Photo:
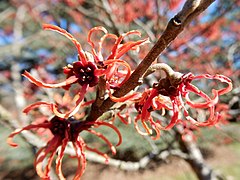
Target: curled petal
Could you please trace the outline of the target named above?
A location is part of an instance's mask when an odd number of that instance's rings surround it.
[[[59,112],[57,108],[57,105],[52,103],[44,102],[37,102],[35,103],[34,103],[26,107],[23,111],[23,112],[27,114],[28,113],[30,112],[28,111],[34,110],[32,109],[39,108],[41,106],[43,106],[48,107],[51,112],[52,112],[57,116],[61,118],[65,118],[66,116],[66,114]]]
[[[129,115],[126,116],[128,117],[124,117],[119,111],[117,114],[117,115],[122,122],[127,125],[131,123],[131,120],[127,120],[124,119],[126,118],[128,119],[129,117]]]
[[[125,76],[124,80],[119,84],[118,85],[119,87],[128,80],[131,74],[131,70],[130,65],[126,62],[122,60],[118,59],[110,59],[106,61],[104,61],[105,66],[106,65],[110,65],[107,72],[106,71],[106,75],[108,75],[109,80],[114,74],[115,72],[116,74],[116,69],[113,68],[113,66],[110,66],[117,63],[122,65],[122,66],[126,67],[127,74]]]
[[[186,86],[181,89],[185,89],[181,91],[185,93],[181,93],[183,94],[184,97],[186,93],[186,89],[187,90],[200,95],[201,93],[202,95],[201,94],[202,98],[205,94],[206,98],[208,96],[200,90],[195,86],[189,83],[184,85]]]
[[[89,31],[87,40],[88,42],[92,47],[93,49],[95,47],[94,44],[91,39],[91,35],[95,32],[97,31],[101,31],[105,33],[106,35],[108,32],[104,27],[100,26],[97,27],[92,28],[90,31]]]
[[[44,173],[47,177],[49,173],[50,172],[53,160],[56,153],[56,151],[52,151],[54,152],[51,152],[49,157],[48,158],[47,164],[45,168]]]
[[[215,114],[215,107],[209,107],[209,114],[210,112],[208,119],[203,122],[200,122],[196,120],[189,116],[186,117],[186,119],[190,121],[193,124],[197,126],[199,126],[203,127],[216,125],[219,121],[220,119],[220,115],[218,114],[219,113]]]
[[[63,139],[60,151],[56,160],[56,172],[58,176],[60,179],[61,180],[65,180],[64,176],[62,172],[62,161],[65,149],[69,140],[68,138],[64,138],[64,141]]]
[[[38,156],[39,158],[40,154],[44,154],[41,156],[44,156],[43,160],[45,158],[47,154],[45,153],[44,152],[46,148],[47,147],[42,147],[44,148],[40,148],[36,154],[35,157],[36,157],[34,161],[34,166],[36,170],[36,171],[40,178],[41,177],[42,179],[46,179],[50,178],[46,175],[45,174],[42,169],[42,167],[41,165],[39,169],[36,168],[37,166],[36,167],[37,163],[36,163]]]
[[[140,135],[146,136],[150,134],[151,133],[147,132],[149,133],[141,131],[138,125],[138,122],[136,122],[140,120],[140,118],[136,118],[134,122],[134,126],[137,131]]]
[[[86,93],[88,88],[88,84],[84,84],[86,85],[83,85],[81,91],[79,92],[79,96],[76,102],[76,106],[73,108],[75,109],[73,109],[64,115],[64,118],[70,117],[77,113],[81,106],[82,106],[82,101],[83,103],[84,96]]]
[[[103,74],[105,75],[107,80],[110,81],[111,78],[112,80],[115,74],[116,71],[117,73],[117,68],[118,68],[117,64],[111,63],[113,64],[108,65],[107,69],[101,73],[105,73]]]
[[[138,46],[142,45],[146,43],[149,43],[149,41],[150,43],[149,38],[148,38],[134,42],[129,42],[125,43],[122,47],[120,47],[118,51],[119,51],[116,57],[117,58],[119,58],[127,52],[133,48],[140,47]]]
[[[48,144],[42,149],[39,150],[41,151],[37,153],[34,164],[37,174],[42,178],[48,178],[49,168],[50,167],[51,167],[53,157],[55,154],[57,149],[61,144],[61,138],[58,136],[54,136],[54,138],[48,142]],[[48,159],[48,163],[46,168],[44,173],[43,170],[43,162],[46,157],[50,152],[50,159]]]
[[[204,99],[208,101],[209,100],[210,100],[209,96],[202,91],[197,88],[197,87],[192,84],[188,83],[187,84],[186,82],[185,87],[181,87],[184,89],[180,90],[184,93],[182,93],[183,97],[186,97],[188,95],[188,91],[192,92],[200,96]]]
[[[114,46],[113,47],[111,53],[112,51],[111,55],[106,59],[115,59],[118,53],[118,49],[121,42],[122,42],[123,38],[129,35],[134,34],[138,36],[141,36],[141,33],[139,31],[133,30],[134,31],[130,31],[126,33],[125,33],[120,36],[119,37],[116,41]]]
[[[99,44],[99,48],[98,51],[100,52],[102,48],[104,40],[108,38],[112,38],[112,39],[116,40],[119,38],[114,34],[107,33],[106,35],[105,33],[105,35],[101,37]]]
[[[49,128],[51,127],[51,123],[49,122],[50,123],[46,122],[48,123],[36,124],[37,125],[31,124],[21,129],[17,129],[8,136],[7,143],[12,146],[15,147],[19,146],[15,143],[11,141],[13,140],[12,139],[14,138],[14,136],[20,133],[25,130],[28,130],[36,128]]]
[[[109,158],[107,154],[101,152],[95,148],[92,148],[86,145],[86,149],[95,153],[96,153],[104,158],[105,158],[105,162],[108,163]]]
[[[156,133],[156,136],[154,137],[151,136],[152,139],[154,140],[158,140],[160,137],[160,130],[154,125],[152,126]]]
[[[214,75],[205,74],[203,75],[195,76],[194,79],[203,78],[211,79],[215,79],[225,83],[227,83],[228,86],[225,88],[218,90],[217,90],[219,95],[225,94],[231,91],[232,89],[232,83],[231,79],[230,79],[227,77],[223,75],[218,75],[220,74]]]
[[[164,111],[165,109],[170,110],[172,109],[171,104],[171,102],[169,98],[168,100],[166,96],[164,96],[159,95],[153,99],[152,104],[153,108],[156,110],[162,109]]]
[[[111,128],[117,133],[119,140],[116,146],[119,146],[122,142],[122,137],[120,131],[117,129],[119,128],[117,128],[113,125],[109,123],[105,122],[95,122],[94,124],[98,126],[105,125],[103,126],[107,126]]]
[[[116,35],[108,33],[109,34],[105,34],[105,35],[101,37],[99,44],[98,53],[98,55],[100,55],[102,59],[100,60],[104,60],[103,59],[101,51],[102,52],[103,43],[106,38],[111,38],[115,40],[115,42],[118,38]]]
[[[155,98],[158,94],[158,91],[156,89],[152,89],[151,92],[151,93],[144,104],[143,108],[142,109],[142,120],[148,119],[148,117],[150,114],[148,111],[149,108],[151,107],[154,96]]]
[[[55,31],[63,35],[72,41],[76,47],[81,60],[82,60],[83,64],[87,64],[87,59],[86,59],[84,51],[83,51],[81,46],[79,42],[69,33],[65,30],[57,26],[56,26],[49,24],[43,24],[43,29],[46,30],[50,30]]]
[[[51,103],[40,101],[41,102],[37,102],[30,105],[26,107],[24,107],[26,108],[22,111],[27,114],[32,110],[40,107],[41,106],[49,107],[52,112],[53,110],[53,106],[52,108],[53,104]]]
[[[77,113],[77,112],[81,106],[84,98],[85,93],[86,94],[88,87],[87,83],[86,85],[82,86],[82,88],[78,95],[77,95],[78,97],[76,101],[76,103],[75,107],[71,110],[65,113],[61,113],[58,109],[56,104],[45,102],[42,101],[34,103],[26,107],[23,111],[25,113],[29,113],[29,111],[34,110],[32,109],[38,108],[42,106],[48,107],[50,111],[54,113],[57,116],[61,118],[67,118],[72,116]]]
[[[179,109],[178,107],[176,98],[173,98],[172,100],[173,114],[173,115],[170,122],[164,129],[164,130],[168,130],[172,128],[178,121]]]
[[[66,86],[70,85],[74,83],[79,79],[74,76],[71,76],[64,81],[60,83],[54,84],[50,84],[42,82],[34,77],[29,73],[26,70],[22,75],[25,77],[31,82],[40,87],[49,88],[57,88]]]
[[[112,152],[112,154],[116,154],[116,149],[113,145],[105,136],[100,133],[90,129],[87,130],[87,131],[97,136],[103,140],[104,140],[111,150]]]
[[[147,121],[145,121],[141,119],[142,124],[144,128],[149,135],[152,134],[152,129],[149,128],[146,122]]]
[[[151,136],[152,139],[155,140],[159,139],[160,137],[160,130],[158,126],[160,126],[160,125],[152,120],[152,117],[151,120],[151,125],[155,132],[156,132],[156,136],[155,137]]]
[[[103,31],[105,34],[103,37],[108,33],[106,29],[104,27],[100,26],[99,27],[95,27],[93,28],[89,31],[87,40],[89,44],[90,44],[92,48],[92,52],[94,56],[95,60],[100,61],[104,60],[103,59],[102,55],[101,54],[99,49],[98,54],[97,52],[96,54],[95,48],[94,50],[95,46],[91,39],[91,36],[94,32],[99,31]],[[99,44],[99,48],[100,49],[100,45],[101,41],[102,38],[101,37]]]
[[[74,180],[79,180],[84,172],[86,167],[86,156],[84,152],[83,147],[85,147],[86,146],[82,139],[80,137],[78,140],[73,143],[74,148],[76,153],[78,162],[78,166],[77,171],[74,177]]]
[[[202,103],[195,103],[190,100],[188,95],[185,97],[187,101],[187,104],[193,108],[206,108],[212,106],[214,106],[218,103],[219,99],[218,93],[217,90],[213,89],[212,92],[214,95],[214,96],[211,100],[210,98],[206,99],[206,102]]]

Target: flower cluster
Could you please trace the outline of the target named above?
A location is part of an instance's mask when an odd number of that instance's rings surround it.
[[[91,105],[95,100],[86,101],[84,99],[90,87],[95,88],[99,83],[99,77],[103,78],[105,81],[104,91],[108,92],[109,96],[114,99],[115,97],[111,94],[115,89],[120,88],[123,83],[128,79],[131,73],[130,65],[125,61],[120,58],[130,50],[133,50],[148,42],[148,38],[143,40],[131,41],[123,43],[124,36],[134,35],[141,36],[140,32],[136,31],[131,31],[118,36],[108,33],[106,29],[102,27],[96,27],[90,30],[88,36],[88,42],[91,47],[91,53],[84,51],[83,50],[79,42],[69,33],[59,27],[48,24],[44,24],[42,29],[55,31],[63,35],[72,41],[77,49],[78,53],[78,61],[76,61],[63,67],[63,72],[66,76],[66,79],[62,82],[54,84],[45,83],[31,75],[27,70],[22,74],[31,82],[41,88],[61,88],[65,90],[65,95],[61,98],[59,94],[55,96],[55,103],[42,101],[36,102],[26,107],[23,111],[24,113],[28,113],[36,108],[45,107],[53,114],[53,118],[46,117],[42,115],[41,121],[36,121],[29,125],[20,129],[17,129],[9,135],[8,142],[11,146],[15,147],[18,145],[11,141],[14,136],[26,130],[31,130],[39,132],[40,129],[44,129],[49,132],[50,132],[51,136],[48,140],[47,144],[37,152],[34,165],[39,176],[43,179],[49,179],[50,168],[56,154],[57,154],[56,165],[56,172],[60,179],[65,179],[61,169],[64,152],[69,142],[70,142],[75,150],[78,166],[74,179],[80,179],[86,167],[86,159],[85,150],[92,151],[102,156],[108,160],[108,155],[94,148],[88,146],[79,134],[83,131],[86,131],[97,136],[105,142],[109,147],[112,153],[115,154],[116,152],[115,146],[102,134],[93,129],[102,126],[106,126],[114,130],[120,139],[116,146],[120,145],[122,141],[121,135],[118,129],[110,123],[100,121],[98,118],[91,121],[86,121],[84,111],[87,109],[84,107]],[[106,56],[103,50],[103,44],[106,39],[111,39],[116,42],[112,46],[110,54]],[[96,45],[92,40],[92,34],[99,31],[104,33],[104,34]],[[47,160],[47,166],[43,165],[43,160]],[[80,86],[73,88],[71,86],[75,84]],[[71,98],[70,93],[75,96]],[[75,105],[71,106],[74,100]],[[82,115],[78,113],[83,111]]]
[[[215,125],[219,122],[220,116],[216,110],[216,106],[219,101],[219,96],[228,93],[232,88],[232,83],[230,79],[222,75],[211,75],[207,74],[199,75],[195,75],[191,73],[184,74],[174,71],[167,65],[163,63],[153,65],[151,70],[163,70],[167,76],[162,78],[150,88],[145,89],[143,92],[133,92],[122,97],[116,97],[112,94],[120,88],[129,78],[132,72],[129,63],[122,59],[129,50],[133,50],[148,42],[148,38],[135,41],[123,41],[126,36],[132,35],[141,36],[140,32],[136,31],[130,31],[119,36],[108,33],[106,29],[102,27],[98,27],[92,28],[89,32],[87,40],[91,48],[91,53],[83,50],[79,42],[69,33],[59,27],[47,24],[43,24],[43,29],[56,31],[71,40],[76,47],[78,52],[78,60],[63,67],[63,72],[67,78],[62,82],[54,84],[45,83],[36,78],[26,71],[22,74],[31,82],[41,88],[61,88],[66,92],[62,98],[59,94],[55,96],[55,103],[42,101],[36,102],[26,107],[23,112],[28,113],[34,109],[44,106],[50,111],[53,117],[47,117],[41,118],[41,122],[35,122],[23,128],[15,130],[8,138],[8,143],[12,146],[17,146],[12,140],[14,136],[26,130],[35,130],[44,129],[49,131],[51,135],[45,146],[40,149],[37,153],[34,165],[39,176],[44,179],[49,179],[49,174],[55,155],[57,155],[56,162],[56,172],[60,179],[65,179],[61,169],[64,152],[70,142],[75,151],[78,162],[78,167],[74,179],[80,179],[86,167],[86,159],[85,150],[92,151],[108,159],[108,155],[96,149],[89,147],[84,141],[80,135],[81,132],[85,131],[95,135],[101,139],[106,143],[113,154],[116,154],[116,147],[103,135],[93,129],[102,126],[107,126],[117,133],[119,140],[116,146],[121,145],[122,139],[119,129],[113,125],[114,115],[111,122],[103,122],[100,118],[88,120],[86,117],[87,113],[87,107],[94,103],[94,99],[86,101],[86,96],[89,90],[96,89],[103,92],[100,98],[104,101],[107,95],[112,101],[121,104],[121,107],[117,108],[116,115],[126,125],[131,123],[131,113],[137,113],[134,117],[134,125],[138,133],[142,135],[151,135],[155,132],[154,140],[160,138],[160,131],[172,129],[176,125],[181,124],[183,128],[182,135],[193,133],[190,129],[194,129],[199,126],[211,126]],[[201,79],[219,81],[226,86],[222,88],[212,89],[212,95],[209,96],[192,83]],[[162,110],[162,116],[167,110],[171,115],[171,119],[167,124],[160,119],[152,116],[152,112]],[[196,119],[191,110],[202,109],[207,110],[208,117],[205,119]],[[103,46],[107,39],[115,42],[111,48],[110,54],[107,54]],[[103,33],[100,39],[97,43],[93,39],[93,33]],[[193,101],[192,96],[196,97],[202,101]],[[43,166],[43,161],[47,159],[47,165]],[[143,77],[149,75],[146,71]],[[142,128],[138,126],[140,121]],[[123,101],[126,104],[122,105]],[[122,114],[123,110],[126,113]]]
[[[51,84],[45,83],[39,80],[32,76],[29,72],[25,71],[23,74],[27,79],[36,85],[40,87],[47,88],[63,88],[67,91],[74,84],[78,83],[81,87],[77,94],[76,106],[72,110],[65,113],[58,112],[55,104],[50,104],[55,111],[59,117],[66,117],[74,115],[78,111],[80,107],[84,97],[89,87],[93,87],[97,85],[99,77],[102,76],[106,79],[106,89],[108,90],[110,97],[114,98],[111,94],[111,90],[118,88],[129,78],[131,74],[131,70],[130,66],[126,61],[119,59],[130,50],[135,49],[144,44],[149,42],[148,38],[142,40],[134,41],[130,41],[122,44],[124,37],[131,35],[141,36],[141,33],[138,31],[130,31],[121,35],[118,37],[115,35],[108,33],[106,29],[102,27],[97,27],[93,28],[89,31],[88,38],[88,42],[91,46],[92,54],[84,51],[83,50],[79,42],[69,33],[63,29],[59,27],[47,24],[43,24],[43,29],[48,30],[52,30],[57,32],[65,36],[73,42],[77,49],[79,60],[72,63],[74,64],[69,64],[63,68],[63,71],[66,76],[66,80],[60,83],[55,84]],[[102,52],[103,50],[103,42],[108,38],[113,39],[115,42],[111,49],[111,53],[105,58]],[[98,43],[98,47],[96,50],[96,46],[91,39],[92,34],[101,30],[104,34],[100,39]],[[32,106],[37,106],[35,104]],[[40,103],[36,104],[40,105]]]
[[[156,131],[158,137],[160,130],[168,130],[172,128],[177,124],[183,124],[183,126],[187,127],[189,122],[191,127],[196,126],[196,127],[203,126],[211,126],[215,125],[219,122],[220,118],[220,114],[216,110],[216,106],[219,101],[219,96],[227,93],[232,90],[232,83],[230,79],[222,75],[211,75],[207,74],[199,75],[195,75],[191,73],[186,74],[182,74],[178,72],[175,72],[169,67],[165,64],[160,64],[161,68],[165,71],[166,77],[160,79],[158,83],[153,84],[153,88],[144,91],[141,98],[136,102],[135,107],[138,113],[137,117],[135,119],[135,126],[138,131],[142,134],[152,134],[152,131],[147,124],[148,123]],[[192,81],[198,80],[203,79],[216,80],[226,84],[227,87],[220,89],[212,89],[212,97],[206,94],[194,85],[193,86]],[[151,112],[157,110],[162,110],[164,115],[165,110],[169,110],[172,114],[171,120],[168,124],[164,126],[160,120],[153,121],[151,114]],[[192,117],[189,111],[192,109],[208,109],[208,118],[204,120],[202,119],[196,119]],[[141,120],[143,127],[146,131],[146,133],[140,131],[137,124],[137,120]],[[196,96],[195,99],[199,99],[202,101],[198,102],[193,101],[190,97],[191,93]]]
[[[36,169],[38,175],[43,179],[49,179],[49,174],[52,164],[55,155],[57,154],[56,165],[56,172],[60,179],[65,179],[61,169],[62,165],[62,161],[65,149],[66,149],[68,142],[71,142],[73,146],[76,153],[76,157],[78,161],[78,165],[76,174],[74,179],[80,179],[85,169],[86,165],[86,156],[84,152],[84,149],[94,152],[102,156],[108,160],[108,155],[99,151],[99,150],[89,147],[79,135],[79,132],[86,131],[92,134],[96,135],[104,141],[105,141],[111,150],[113,154],[116,154],[116,150],[112,143],[103,135],[98,133],[91,128],[95,127],[95,128],[103,125],[111,128],[118,134],[119,140],[118,144],[116,146],[120,145],[122,141],[121,135],[118,129],[111,124],[104,122],[93,122],[79,121],[71,117],[64,119],[57,116],[54,116],[51,120],[47,120],[43,123],[33,124],[27,126],[21,129],[16,129],[8,138],[8,142],[12,147],[17,147],[16,143],[12,142],[12,138],[16,135],[20,133],[25,130],[34,130],[42,128],[50,130],[53,136],[47,143],[45,146],[38,150],[35,160],[34,165]],[[47,160],[47,165],[44,167],[43,163],[46,158]]]

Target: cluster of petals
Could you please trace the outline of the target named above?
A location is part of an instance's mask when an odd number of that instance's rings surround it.
[[[115,131],[119,137],[119,141],[116,146],[120,145],[122,141],[121,135],[119,131],[113,124],[96,120],[90,122],[74,119],[80,110],[84,111],[84,107],[89,105],[95,101],[93,100],[85,102],[84,98],[90,87],[94,87],[100,83],[99,78],[101,77],[105,80],[104,91],[108,93],[110,99],[115,102],[123,102],[130,100],[134,104],[137,111],[134,121],[134,125],[137,131],[143,135],[152,135],[154,130],[155,134],[154,140],[160,138],[160,130],[168,130],[172,128],[177,124],[182,124],[191,127],[216,125],[219,122],[220,116],[216,111],[216,105],[219,100],[219,96],[228,93],[232,88],[232,83],[230,79],[222,75],[211,75],[207,74],[199,75],[193,75],[192,73],[184,74],[177,73],[176,77],[174,73],[163,78],[151,88],[147,89],[142,93],[138,92],[133,92],[123,97],[114,97],[113,92],[121,87],[129,78],[131,74],[131,69],[129,63],[121,59],[129,50],[137,49],[140,46],[148,42],[148,38],[140,40],[123,42],[125,37],[131,35],[141,36],[140,31],[130,31],[119,36],[107,32],[106,28],[100,27],[94,27],[89,32],[87,40],[91,48],[91,53],[83,51],[82,47],[78,41],[69,33],[60,27],[48,24],[44,24],[42,29],[55,31],[63,35],[72,41],[77,49],[78,55],[78,60],[64,67],[62,72],[66,75],[66,79],[62,82],[54,84],[45,83],[29,74],[26,70],[23,74],[28,80],[39,87],[46,88],[62,88],[68,92],[73,84],[78,84],[80,87],[75,93],[73,98],[67,97],[68,101],[64,106],[64,108],[57,103],[51,103],[43,101],[36,102],[26,107],[23,112],[28,113],[32,110],[43,106],[47,107],[54,116],[49,120],[39,123],[34,123],[20,129],[17,129],[9,135],[8,142],[11,146],[18,146],[12,140],[14,136],[26,130],[32,130],[47,129],[52,133],[52,137],[48,141],[46,145],[37,152],[34,165],[39,176],[43,179],[49,179],[50,170],[56,155],[56,173],[61,180],[65,179],[61,168],[65,149],[71,143],[74,149],[78,163],[77,170],[74,179],[80,179],[86,167],[86,159],[85,150],[92,151],[108,159],[107,154],[101,152],[95,148],[89,147],[79,135],[82,131],[86,131],[97,136],[107,144],[113,154],[117,153],[116,152],[115,146],[102,134],[92,129],[101,126],[105,126],[109,127]],[[218,80],[226,86],[221,89],[212,89],[212,95],[208,95],[191,83],[200,79]],[[151,112],[157,110],[162,110],[163,116],[166,110],[172,112],[171,121],[166,125],[160,120],[156,120],[151,116]],[[201,109],[208,110],[208,118],[205,120],[194,119],[188,109]],[[111,39],[114,43],[108,56],[104,51],[103,45],[106,40]],[[119,111],[117,115],[123,123],[130,124],[130,109],[123,116]],[[199,103],[190,99],[190,92],[199,97],[203,100]],[[93,33],[103,33],[98,42],[92,40]],[[71,100],[74,100],[74,107],[69,106]],[[183,133],[192,133],[186,128]],[[46,166],[42,165],[45,160],[47,160]],[[138,127],[140,122],[143,128]]]
[[[85,94],[89,87],[93,87],[98,84],[98,80],[100,76],[104,76],[106,83],[106,89],[109,92],[110,98],[114,98],[111,94],[114,89],[118,88],[130,77],[131,73],[131,69],[128,63],[120,58],[130,50],[135,49],[149,41],[148,38],[142,40],[132,41],[122,43],[125,37],[130,35],[134,35],[141,36],[141,32],[134,30],[123,34],[118,37],[116,35],[108,33],[106,29],[102,27],[95,27],[90,30],[88,36],[88,43],[90,44],[92,53],[89,53],[83,50],[81,44],[69,33],[65,30],[57,26],[52,25],[48,24],[44,24],[42,29],[55,31],[63,35],[72,41],[76,47],[78,52],[78,61],[69,64],[63,68],[63,73],[66,74],[66,79],[62,82],[54,84],[45,83],[38,79],[32,76],[29,72],[25,71],[23,74],[27,79],[36,85],[40,87],[47,88],[63,88],[67,90],[74,84],[78,83],[81,87],[78,92],[78,99],[76,99],[76,106],[70,111],[68,113],[62,114],[56,110],[56,105],[52,103],[52,107],[55,111],[59,117],[67,117],[73,115],[79,110]],[[106,39],[113,39],[115,43],[112,46],[110,54],[106,57],[103,56],[103,44]],[[93,42],[91,38],[93,33],[100,32],[98,31],[105,33],[99,40],[99,42]],[[32,105],[36,107],[36,104]]]
[[[220,114],[216,110],[216,106],[219,101],[219,96],[227,93],[232,90],[232,83],[230,79],[222,75],[211,75],[207,74],[199,75],[194,75],[191,73],[181,75],[180,79],[171,79],[171,77],[167,77],[162,79],[154,85],[154,87],[143,92],[142,97],[136,102],[135,107],[137,109],[138,113],[135,120],[135,126],[138,131],[142,134],[152,134],[152,128],[158,135],[160,130],[168,130],[172,128],[177,124],[186,124],[185,120],[195,126],[212,126],[218,123],[220,118]],[[219,81],[224,84],[225,87],[221,89],[212,89],[212,95],[208,95],[192,84],[192,81],[200,79],[204,79],[215,80]],[[163,110],[163,115],[166,109],[172,112],[171,120],[165,127],[159,119],[154,121],[150,113],[155,110]],[[189,109],[201,109],[208,110],[208,118],[204,120],[200,119],[195,119],[189,114]],[[190,99],[190,92],[201,98],[203,102],[196,102]],[[137,125],[139,119],[142,123],[144,130],[145,128],[146,133],[140,131]],[[147,125],[150,124],[150,127]]]
[[[79,135],[81,131],[86,131],[98,137],[104,141],[109,147],[113,155],[116,153],[116,149],[114,145],[102,134],[92,129],[101,126],[106,126],[111,128],[118,134],[119,140],[116,146],[120,145],[122,141],[121,135],[118,129],[113,125],[109,123],[97,121],[93,122],[79,121],[72,117],[66,119],[55,116],[49,120],[39,123],[33,123],[22,128],[16,130],[10,134],[7,141],[10,146],[17,147],[18,145],[12,141],[15,136],[23,131],[28,130],[38,131],[40,129],[51,130],[49,131],[53,134],[44,147],[40,148],[36,154],[34,165],[37,173],[41,179],[51,179],[49,174],[55,157],[57,154],[56,163],[56,172],[60,180],[64,180],[65,178],[62,171],[62,162],[65,150],[68,144],[70,143],[75,151],[76,157],[78,164],[77,169],[73,180],[79,180],[85,170],[86,166],[86,159],[85,150],[91,151],[96,153],[102,156],[108,161],[108,155],[102,152],[95,148],[89,147]],[[45,160],[47,162],[45,166],[44,164]]]
[[[33,123],[20,129],[17,129],[9,135],[8,142],[11,146],[18,146],[12,140],[14,136],[26,130],[38,131],[40,129],[45,129],[51,132],[52,136],[47,142],[46,146],[42,147],[37,153],[34,165],[39,176],[43,179],[49,179],[49,174],[55,155],[57,155],[56,162],[56,172],[60,179],[65,179],[61,169],[64,152],[70,142],[75,150],[78,166],[74,179],[80,179],[85,169],[86,163],[85,149],[96,153],[108,159],[107,154],[101,152],[95,148],[89,147],[79,135],[79,132],[86,131],[97,136],[106,143],[114,155],[116,152],[115,146],[102,134],[92,129],[101,126],[108,126],[116,132],[119,138],[119,142],[116,146],[120,145],[122,140],[119,131],[113,124],[96,120],[89,122],[82,120],[77,120],[74,118],[84,107],[93,103],[93,100],[85,102],[84,98],[89,88],[98,85],[99,79],[100,76],[104,78],[106,83],[105,89],[109,94],[110,98],[116,100],[120,100],[112,95],[112,93],[115,89],[120,87],[131,75],[131,69],[129,64],[120,58],[126,54],[129,50],[133,50],[148,42],[148,38],[142,40],[122,42],[125,37],[131,35],[141,36],[140,32],[136,31],[131,31],[118,36],[108,33],[106,29],[102,27],[96,27],[90,30],[87,39],[91,47],[91,53],[83,51],[81,44],[69,33],[65,30],[56,26],[48,24],[44,24],[42,29],[55,31],[63,35],[72,41],[77,49],[78,55],[78,60],[63,67],[63,72],[66,76],[66,79],[62,82],[54,84],[46,83],[36,78],[26,71],[22,74],[32,83],[43,88],[63,88],[66,92],[70,92],[72,84],[79,84],[80,86],[78,90],[74,89],[74,98],[67,97],[68,100],[74,100],[74,108],[65,103],[62,107],[58,102],[54,103],[42,101],[36,102],[26,107],[23,111],[24,113],[28,113],[32,110],[43,106],[48,108],[54,116],[49,120],[47,119],[43,122]],[[110,54],[105,58],[103,54],[103,44],[106,39],[110,39],[114,41]],[[99,32],[104,33],[97,43],[92,41],[92,35]],[[137,94],[132,94],[128,97],[124,97],[119,101],[123,101],[136,95]],[[45,167],[42,163],[47,159],[47,164]]]

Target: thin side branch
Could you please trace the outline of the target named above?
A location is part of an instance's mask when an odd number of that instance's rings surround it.
[[[126,161],[118,160],[111,158],[110,157],[107,165],[111,166],[116,167],[122,170],[132,171],[136,171],[141,169],[145,169],[149,164],[150,162],[157,161],[166,161],[170,156],[174,156],[179,157],[183,159],[188,159],[189,157],[188,155],[184,153],[179,150],[173,150],[166,150],[162,151],[157,154],[153,154],[151,153],[141,158],[138,162]],[[95,153],[87,151],[86,153],[86,157],[89,161],[101,164],[106,164],[106,159],[101,156]],[[65,152],[66,153],[72,155],[76,154],[75,153],[73,149],[67,148]]]
[[[185,139],[183,140],[182,141],[181,134],[181,127],[179,126],[176,131],[177,132],[177,136],[180,136],[177,138],[179,141],[180,149],[184,152],[190,155],[188,159],[185,159],[190,165],[193,170],[196,174],[199,180],[222,180],[227,179],[220,173],[215,171],[208,166],[204,160],[201,152],[196,143],[190,135],[187,135]]]

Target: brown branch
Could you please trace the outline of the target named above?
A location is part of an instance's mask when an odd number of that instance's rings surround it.
[[[124,83],[120,89],[114,93],[114,96],[119,97],[126,95],[129,92],[139,85],[139,80],[147,70],[155,59],[167,48],[170,44],[183,30],[191,21],[194,18],[202,12],[215,1],[213,0],[202,0],[199,4],[199,1],[193,0],[187,0],[183,8],[175,17],[170,20],[165,30],[160,38],[153,47],[150,51],[138,66],[134,72],[132,74],[126,83]],[[114,101],[113,103],[109,98],[104,101],[100,108],[95,104],[92,105],[92,108],[90,113],[88,117],[87,116],[87,121],[94,121],[110,108],[110,107],[114,105]]]
[[[77,11],[83,15],[91,20],[95,20],[95,21],[100,23],[107,27],[112,28],[112,24],[111,23],[109,20],[104,20],[106,19],[103,20],[96,16],[96,12],[95,14],[93,10],[92,12],[88,10],[81,6],[79,6],[76,8],[76,12]],[[72,10],[70,8],[66,7],[64,7],[68,10]]]
[[[199,180],[210,180],[215,179],[222,180],[227,179],[220,173],[215,171],[207,165],[205,161],[199,148],[191,135],[186,135],[185,139],[183,140],[181,136],[182,136],[180,132],[182,131],[182,127],[178,126],[176,129],[177,134],[176,134],[180,148],[184,153],[188,154],[189,158],[185,159],[190,165],[193,170],[196,174]]]
[[[116,23],[116,18],[114,14],[113,12],[112,14],[112,10],[110,5],[108,1],[106,0],[100,0],[102,4],[104,11],[110,21],[112,25],[112,29],[114,34],[118,35],[122,34],[120,31],[119,25],[116,24],[115,21]]]
[[[150,162],[154,162],[165,161],[171,156],[180,157],[178,158],[187,159],[189,158],[188,155],[176,149],[171,149],[173,150],[166,150],[160,151],[157,153],[151,153],[143,157],[138,161],[136,162],[119,160],[111,158],[109,158],[108,163],[107,165],[111,166],[116,167],[122,170],[132,171],[136,171],[141,169],[145,169],[150,163]],[[86,151],[86,156],[87,160],[93,162],[102,164],[106,164],[106,162],[105,158],[95,153],[88,151]],[[65,153],[75,156],[75,151],[71,148],[66,148]]]
[[[1,23],[5,20],[6,20],[12,15],[15,13],[14,8],[10,7],[6,9],[0,13],[0,23]]]

